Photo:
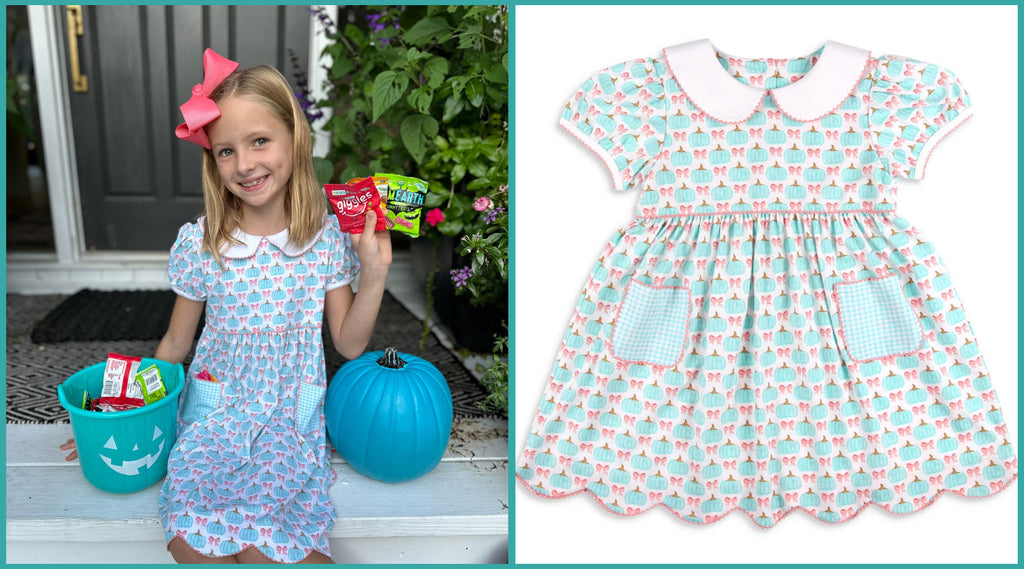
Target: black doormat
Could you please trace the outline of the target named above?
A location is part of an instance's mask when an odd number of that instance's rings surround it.
[[[146,290],[102,291],[84,289],[71,296],[50,312],[32,331],[31,338],[34,344],[48,344],[75,341],[111,341],[160,339],[167,331],[171,314],[177,295],[171,290]],[[202,319],[195,335],[198,339],[203,324]]]
[[[104,291],[84,290],[67,298],[36,325],[30,337],[11,329],[12,321],[8,321],[7,370],[7,422],[68,422],[68,417],[57,401],[56,388],[72,373],[92,364],[104,361],[109,351],[151,358],[160,339],[166,331],[176,295],[173,291]],[[389,293],[385,291],[375,328],[366,351],[381,350],[388,346],[423,358],[435,365],[447,380],[452,393],[455,417],[497,417],[482,411],[476,404],[485,400],[486,392],[456,355],[443,346],[433,332],[426,334],[423,351],[418,350],[423,328],[422,323]],[[323,338],[327,378],[331,379],[346,361],[335,349],[325,325]],[[34,298],[8,294],[8,312],[16,316],[18,298]],[[106,318],[104,312],[118,312],[118,318]],[[194,354],[190,352],[183,363],[187,368]],[[94,319],[82,318],[80,313],[92,313]],[[117,320],[115,325],[106,326],[100,322]]]

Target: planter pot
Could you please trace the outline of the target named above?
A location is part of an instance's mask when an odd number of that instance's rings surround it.
[[[506,333],[501,321],[508,321],[508,310],[507,301],[480,306],[472,306],[469,295],[457,295],[449,274],[452,268],[466,266],[470,263],[456,254],[457,241],[450,237],[443,237],[437,242],[436,257],[438,271],[434,278],[434,298],[432,309],[435,318],[449,330],[456,344],[475,352],[491,353],[494,345],[494,335]],[[423,239],[410,242],[414,263],[413,274],[424,286],[434,262],[434,241]]]

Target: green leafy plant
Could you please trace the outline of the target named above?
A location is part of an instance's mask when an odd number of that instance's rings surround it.
[[[507,302],[508,265],[507,261],[508,235],[507,186],[501,186],[489,196],[484,196],[476,200],[474,208],[484,212],[484,227],[470,235],[463,236],[459,243],[459,253],[464,258],[469,260],[469,265],[450,270],[450,275],[458,294],[469,294],[471,303],[477,306],[496,303]]]
[[[329,107],[332,117],[322,128],[330,133],[331,144],[326,156],[313,158],[320,184],[382,172],[411,175],[428,182],[420,233],[434,239],[444,236],[455,238],[456,253],[468,261],[455,284],[457,294],[468,295],[473,305],[494,304],[507,307],[508,255],[508,6],[462,5],[456,6],[385,6],[343,7],[342,23],[336,25],[324,8],[311,9],[330,42],[323,52],[328,79],[326,100],[312,101],[304,83],[298,96],[308,118]],[[482,380],[490,393],[486,404],[507,414],[507,326],[505,335],[497,337],[496,349]],[[432,277],[426,295],[432,296]]]
[[[507,417],[508,411],[508,374],[507,355],[508,345],[507,324],[503,322],[506,332],[504,336],[495,335],[495,344],[487,366],[480,380],[481,384],[488,390],[488,395],[484,401],[477,403],[478,408],[486,412],[493,410]]]
[[[426,210],[437,210],[430,223],[421,224],[423,231],[431,236],[471,234],[483,228],[485,215],[473,208],[473,203],[507,181],[508,159],[508,77],[507,6],[368,6],[363,15],[337,29],[322,10],[316,12],[329,39],[333,40],[323,53],[330,56],[328,97],[312,104],[333,109],[333,116],[323,128],[331,132],[331,146],[325,158],[314,158],[320,183],[385,172],[413,175],[429,182]]]

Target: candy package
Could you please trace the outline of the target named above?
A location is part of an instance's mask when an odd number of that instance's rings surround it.
[[[104,372],[104,379],[100,397],[94,400],[93,405],[94,409],[105,411],[120,411],[140,407],[145,404],[141,387],[134,379],[141,363],[141,358],[113,353],[109,353]]]
[[[368,210],[376,211],[377,216],[375,231],[383,231],[389,229],[380,194],[372,178],[364,178],[350,184],[328,184],[324,186],[329,201],[339,221],[340,228],[344,232],[357,234],[362,233],[365,222],[365,217]]]
[[[150,404],[163,398],[166,394],[166,390],[159,368],[154,364],[141,371],[135,376],[135,380],[139,385],[141,389],[145,403]]]
[[[219,381],[204,368],[203,370],[196,374],[196,379],[216,383]]]
[[[419,236],[421,214],[428,188],[425,181],[416,178],[394,174],[379,173],[374,176],[375,180],[382,179],[386,189],[386,215],[394,230],[415,237]]]

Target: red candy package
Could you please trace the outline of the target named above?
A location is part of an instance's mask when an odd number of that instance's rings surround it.
[[[114,353],[109,353],[104,372],[104,378],[101,396],[93,401],[92,405],[94,410],[107,411],[119,411],[142,407],[145,403],[140,386],[134,379],[141,362],[141,357],[125,356]]]
[[[363,230],[367,210],[375,211],[377,217],[374,231],[383,231],[388,229],[386,217],[378,190],[372,178],[365,178],[351,184],[326,184],[324,188],[343,232],[360,234]]]

